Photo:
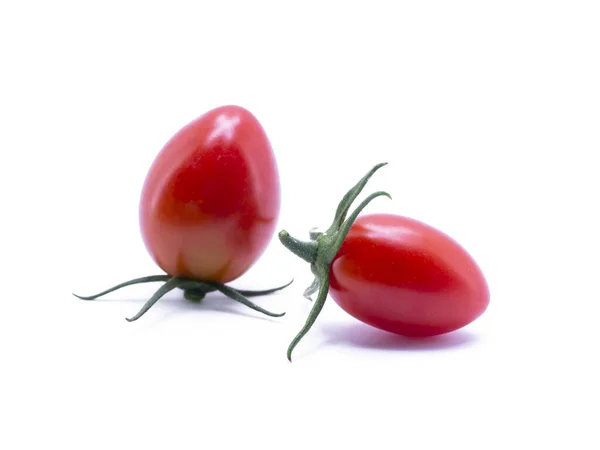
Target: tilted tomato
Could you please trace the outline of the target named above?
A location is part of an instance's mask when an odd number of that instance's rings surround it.
[[[274,316],[282,315],[270,313],[247,300],[245,296],[267,294],[283,287],[261,291],[236,291],[223,284],[241,276],[255,263],[265,250],[274,233],[280,210],[280,186],[277,166],[271,145],[262,126],[250,112],[240,106],[224,106],[209,111],[184,127],[169,140],[157,156],[148,173],[142,191],[139,209],[140,228],[145,245],[158,266],[167,274],[140,278],[123,283],[99,294],[82,298],[91,300],[125,286],[146,282],[165,281],[163,285],[132,320],[139,318],[164,294],[175,288],[184,289],[186,298],[198,301],[208,292],[216,290],[261,312]]]
[[[456,242],[444,233],[419,221],[391,214],[375,214],[358,217],[363,208],[376,197],[389,195],[384,192],[376,192],[370,196],[346,219],[349,208],[374,172],[385,164],[380,164],[372,169],[355,187],[348,192],[338,207],[333,224],[325,233],[311,232],[311,242],[305,242],[292,238],[285,230],[279,233],[280,240],[290,250],[310,263],[316,279],[304,294],[308,297],[319,290],[318,297],[305,325],[287,349],[289,359],[294,348],[315,322],[329,293],[339,306],[355,318],[375,327],[404,336],[423,337],[451,332],[467,325],[483,314],[489,304],[489,290],[483,274],[473,258]]]
[[[374,327],[405,336],[431,336],[454,331],[472,322],[484,312],[489,302],[488,286],[480,269],[471,256],[456,242],[436,229],[413,219],[389,214],[373,214],[359,217],[352,226],[330,268],[330,294],[339,306],[352,316]]]

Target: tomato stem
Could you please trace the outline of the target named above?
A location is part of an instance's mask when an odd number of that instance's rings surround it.
[[[152,282],[164,281],[164,284],[156,291],[135,316],[125,319],[129,322],[135,321],[141,317],[161,298],[166,294],[174,289],[179,288],[184,290],[184,297],[188,300],[194,302],[198,302],[202,301],[206,294],[211,292],[218,291],[231,299],[236,301],[260,313],[273,317],[281,317],[286,313],[274,313],[263,308],[247,299],[246,296],[254,296],[267,295],[283,289],[289,286],[294,281],[292,280],[284,285],[264,290],[237,290],[223,284],[211,281],[204,281],[183,277],[172,277],[168,275],[154,275],[135,279],[117,285],[97,294],[90,296],[73,295],[82,300],[94,300],[102,296],[115,291],[121,288],[136,284]]]
[[[295,347],[308,332],[312,326],[314,324],[324,305],[328,294],[329,284],[329,276],[326,276],[321,282],[319,293],[311,310],[304,326],[291,342],[287,351],[287,357],[290,362],[292,362],[292,353]]]
[[[289,282],[284,285],[264,290],[247,290],[237,289],[237,292],[247,297],[259,296],[266,295],[279,291],[289,286],[293,283],[294,279],[292,278]]]
[[[131,318],[126,318],[127,322],[132,322],[138,319],[144,315],[159,299],[172,290],[185,284],[188,280],[182,277],[172,277],[159,288],[153,295],[143,306],[137,314]]]
[[[212,286],[216,289],[228,297],[256,311],[264,314],[271,317],[280,317],[286,314],[285,312],[281,313],[274,313],[264,309],[250,301],[243,295],[238,291],[230,287],[220,283],[206,282],[208,284]]]
[[[205,298],[206,294],[205,292],[199,290],[195,290],[187,289],[189,290],[184,290],[184,298],[189,301],[193,303],[198,303],[202,301]]]
[[[216,288],[204,282],[196,282],[189,286],[185,285],[180,288],[184,290],[184,297],[190,301],[195,302],[201,301],[207,293],[214,292]],[[242,295],[248,297],[268,295],[281,290],[293,284],[294,278],[287,283],[278,287],[261,290],[250,290],[236,289],[237,292]]]
[[[171,277],[167,275],[155,275],[139,278],[138,278],[121,283],[104,291],[94,295],[90,296],[81,296],[76,294],[72,294],[76,297],[83,300],[94,300],[109,293],[113,292],[124,287],[137,284],[151,282],[168,281]]]
[[[387,163],[382,163],[375,166],[352,188],[346,193],[338,205],[333,222],[326,232],[321,232],[314,228],[310,230],[309,234],[311,241],[302,241],[290,236],[288,232],[284,230],[280,231],[279,236],[280,242],[293,253],[311,264],[311,271],[315,275],[315,279],[305,291],[304,296],[308,298],[318,290],[318,295],[304,326],[291,342],[288,348],[287,356],[290,363],[293,350],[313,326],[325,303],[328,294],[330,279],[330,267],[341,247],[354,222],[365,207],[374,199],[381,196],[391,197],[387,192],[379,191],[370,195],[346,218],[351,205],[363,189],[373,174]]]
[[[382,167],[388,164],[384,162],[374,166],[357,184],[346,193],[338,205],[334,219],[331,225],[327,231],[329,233],[339,230],[345,220],[348,211],[354,201],[358,196],[374,173]]]
[[[378,197],[384,196],[391,200],[392,196],[388,193],[383,191],[378,191],[368,196],[353,212],[348,219],[343,222],[338,230],[333,235],[333,244],[327,246],[322,252],[324,259],[323,263],[327,263],[328,267],[332,262],[341,247],[346,237],[355,221],[364,208],[373,200]]]
[[[320,289],[320,281],[318,276],[315,276],[314,280],[313,281],[309,287],[304,291],[303,296],[308,299],[312,300],[311,296]]]
[[[318,245],[315,241],[302,241],[291,236],[286,230],[281,230],[278,235],[280,240],[284,246],[297,256],[309,263],[312,264],[316,261]]]

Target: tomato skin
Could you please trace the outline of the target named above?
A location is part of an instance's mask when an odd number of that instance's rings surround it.
[[[443,233],[421,222],[401,216],[386,214],[361,215],[353,225],[330,268],[330,294],[339,306],[355,318],[377,328],[404,336],[417,337],[432,336],[450,332],[463,327],[477,318],[487,309],[489,302],[489,289],[481,270],[473,259],[459,244]]]
[[[247,110],[238,106],[224,106],[209,111],[184,127],[168,141],[156,158],[148,173],[142,190],[139,212],[141,233],[147,249],[161,269],[173,276],[181,276],[224,283],[236,279],[249,269],[263,253],[271,239],[276,227],[280,209],[280,182],[275,158],[268,137],[258,120]]]

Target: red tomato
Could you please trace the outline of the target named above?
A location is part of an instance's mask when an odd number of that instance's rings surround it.
[[[443,233],[419,221],[395,215],[376,214],[361,216],[355,221],[330,267],[330,294],[340,307],[354,317],[372,326],[401,335],[417,337],[431,336],[454,331],[472,322],[485,311],[489,303],[489,290],[481,270],[473,259],[459,244]]]
[[[224,283],[237,278],[249,269],[265,250],[274,232],[280,209],[280,186],[276,161],[266,133],[255,117],[247,110],[237,106],[225,106],[209,111],[180,130],[163,148],[152,165],[143,186],[140,205],[140,226],[145,245],[159,267],[170,275]]]

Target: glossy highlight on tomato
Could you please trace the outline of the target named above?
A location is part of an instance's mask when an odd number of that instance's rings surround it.
[[[142,236],[148,250],[158,265],[168,274],[223,283],[236,279],[248,270],[265,250],[274,232],[280,209],[280,184],[276,162],[271,145],[262,126],[250,112],[240,106],[224,106],[209,111],[180,130],[164,147],[149,170],[142,192],[139,213]]]
[[[359,217],[352,226],[330,268],[330,295],[342,309],[354,317],[372,326],[401,335],[415,337],[431,336],[451,332],[467,325],[483,314],[489,303],[489,290],[482,272],[473,258],[455,241],[445,234],[426,224],[410,218],[389,214],[372,214]]]

